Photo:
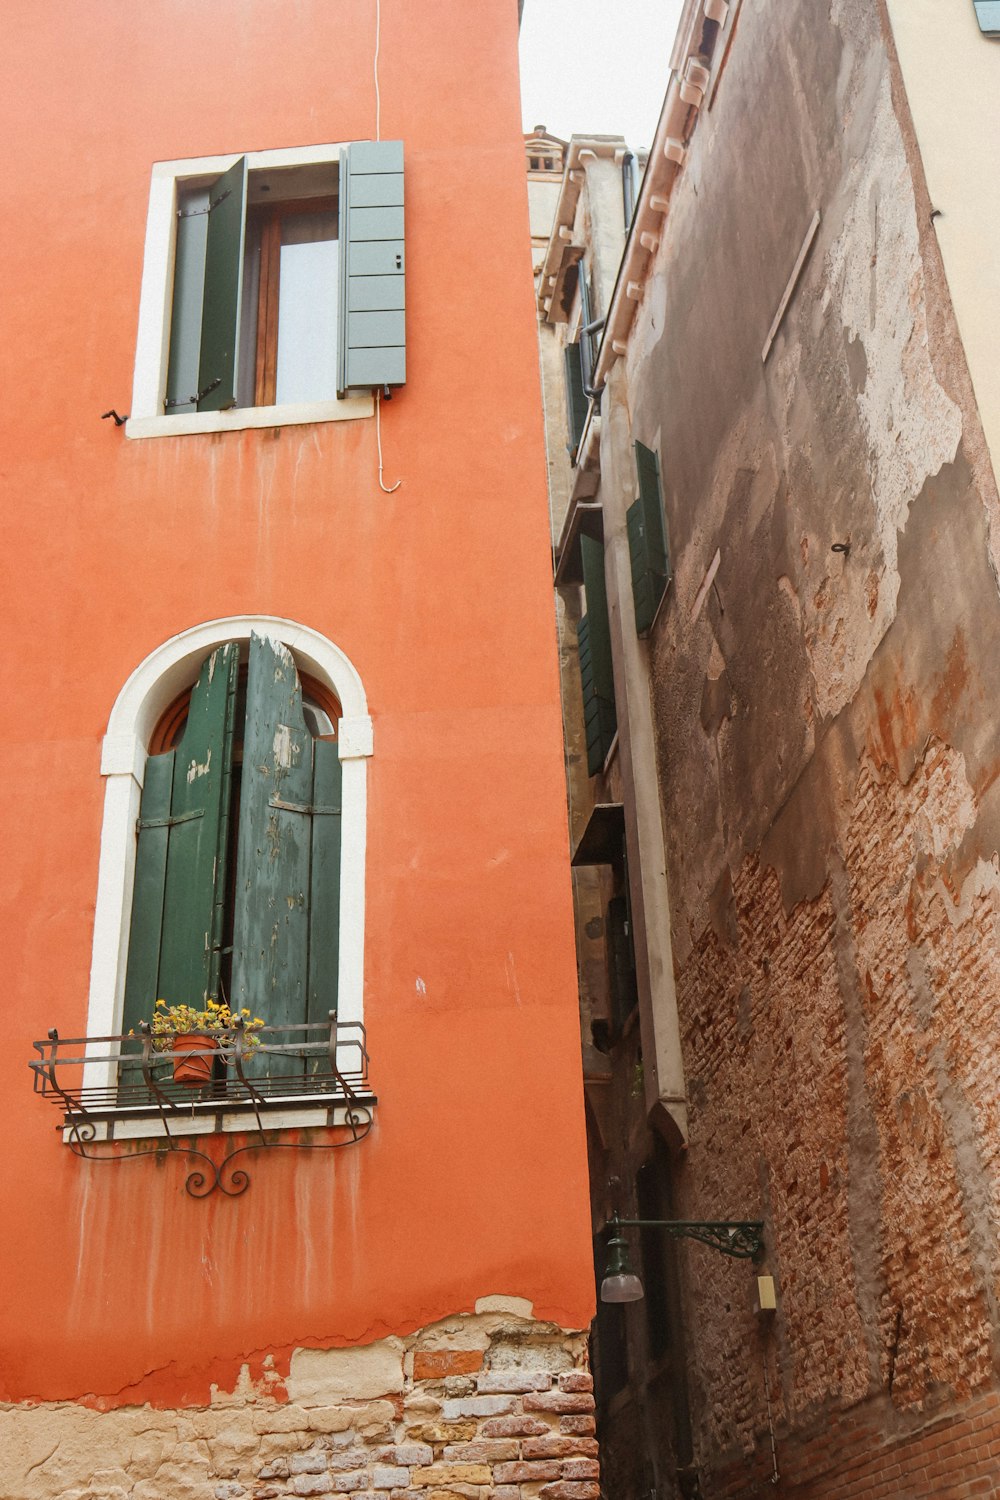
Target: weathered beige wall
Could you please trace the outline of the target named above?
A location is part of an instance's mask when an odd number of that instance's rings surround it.
[[[1000,41],[987,38],[979,29],[971,0],[886,0],[905,88],[933,207],[940,212],[933,220],[995,470],[1000,470],[1000,215]]]
[[[694,1245],[680,1255],[701,1495],[845,1497],[871,1492],[879,1471],[915,1457],[934,1422],[951,1431],[967,1419],[970,1447],[937,1455],[941,1466],[879,1493],[937,1497],[967,1478],[995,1495],[996,1464],[987,1450],[996,1421],[1000,1330],[1000,740],[1000,610],[996,484],[983,437],[984,391],[955,320],[916,140],[884,10],[869,0],[767,0],[744,6],[711,111],[697,118],[631,338],[618,410],[660,455],[675,582],[647,643],[639,643],[651,681],[690,1126],[688,1150],[673,1164],[677,1218],[763,1218],[779,1309],[769,1324],[752,1315],[752,1270]],[[606,1176],[626,1201],[651,1148],[641,1105],[622,1075],[633,1059],[621,1049]],[[641,1367],[645,1311],[623,1312],[636,1365],[629,1391],[605,1412],[601,1451],[613,1456],[657,1397]],[[818,210],[819,231],[766,362],[760,356],[806,231]],[[771,1419],[786,1483],[771,1490]],[[975,192],[996,197],[997,167],[981,172]],[[960,31],[972,15],[940,0]],[[994,68],[1000,49],[973,33]]]

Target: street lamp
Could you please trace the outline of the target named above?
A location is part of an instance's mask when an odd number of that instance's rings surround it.
[[[763,1221],[690,1221],[622,1219],[615,1214],[605,1227],[613,1232],[609,1242],[607,1269],[601,1288],[601,1301],[613,1303],[640,1301],[644,1294],[640,1278],[632,1271],[627,1243],[620,1231],[625,1227],[653,1228],[662,1230],[672,1237],[694,1239],[732,1258],[757,1260],[763,1252]]]

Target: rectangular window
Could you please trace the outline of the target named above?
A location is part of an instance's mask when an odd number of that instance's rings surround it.
[[[639,496],[627,510],[626,521],[637,632],[641,636],[647,634],[651,628],[671,577],[671,572],[658,455],[638,441],[634,443],[639,490]]]
[[[398,141],[251,153],[236,159],[209,158],[161,164],[154,168],[147,236],[136,372],[128,436],[144,436],[370,415],[373,390],[405,382],[405,266],[403,232],[403,147]]]

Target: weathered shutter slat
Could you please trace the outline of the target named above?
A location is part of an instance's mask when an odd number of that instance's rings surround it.
[[[986,35],[992,37],[1000,37],[1000,0],[974,0],[977,17],[982,32]]]
[[[580,540],[587,613],[580,621],[578,637],[589,775],[600,772],[617,728],[610,630],[608,619],[603,544],[583,534]]]
[[[639,487],[639,496],[626,512],[626,522],[637,633],[644,635],[651,628],[670,577],[670,566],[658,455],[637,441],[634,446]]]
[[[342,152],[340,182],[340,312],[338,322],[338,396],[343,397],[349,390],[405,383],[405,276],[403,146],[402,141],[376,142],[356,142]]]
[[[148,759],[140,812],[125,1002],[125,1030],[150,1017],[157,997],[172,1003],[198,1005],[218,994],[222,911],[226,879],[226,844],[231,786],[232,742],[239,664],[239,648],[233,643],[216,650],[204,664],[192,693],[183,737],[174,751]]]
[[[126,975],[124,1030],[136,1027],[141,1020],[151,1018],[154,1004],[159,995],[159,964],[169,831],[169,820],[175,751],[147,759],[141,801]]]
[[[245,227],[247,160],[242,156],[211,187],[205,260],[205,274],[198,391],[204,393],[198,403],[198,411],[223,410],[236,404],[240,316]]]
[[[292,655],[278,642],[252,635],[250,646],[236,879],[233,967],[233,1004],[278,1027],[305,1021],[308,954],[308,899],[311,853],[311,824],[306,810],[312,806],[312,740],[302,713],[301,690]],[[271,1061],[269,1072],[288,1071]]]
[[[581,344],[577,343],[565,346],[564,353],[567,409],[570,438],[569,448],[571,459],[575,464],[580,440],[586,420],[589,403],[584,391]]]

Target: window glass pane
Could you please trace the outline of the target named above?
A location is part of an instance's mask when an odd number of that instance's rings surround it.
[[[289,215],[283,220],[280,258],[276,400],[278,404],[333,399],[336,395],[337,253],[336,214]]]

